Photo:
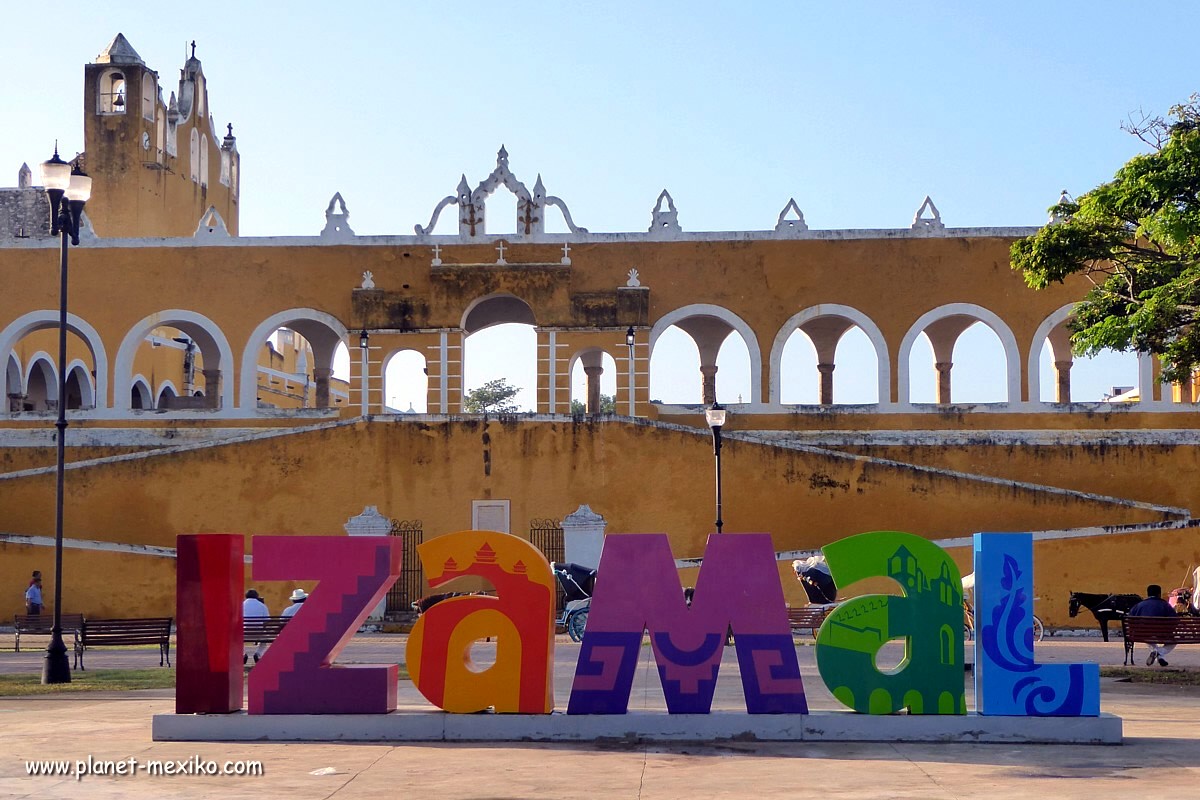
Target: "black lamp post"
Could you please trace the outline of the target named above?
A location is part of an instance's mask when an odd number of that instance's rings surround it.
[[[716,517],[715,526],[718,534],[722,533],[723,522],[722,517],[722,486],[721,463],[721,430],[726,420],[727,411],[715,401],[710,408],[706,409],[705,414],[708,425],[712,428],[715,460],[716,488]]]
[[[364,417],[368,415],[368,364],[369,334],[365,327],[359,334],[361,385],[361,412]]]
[[[41,165],[42,182],[50,201],[51,211],[51,235],[61,235],[60,256],[60,290],[58,368],[58,414],[55,426],[57,430],[55,568],[53,627],[43,667],[42,684],[70,683],[71,679],[69,660],[61,629],[64,489],[66,410],[66,383],[65,379],[68,285],[68,243],[78,246],[80,217],[91,190],[91,179],[59,158],[56,145],[53,157]]]

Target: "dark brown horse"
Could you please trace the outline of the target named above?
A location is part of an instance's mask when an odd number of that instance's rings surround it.
[[[1143,599],[1138,594],[1113,594],[1070,592],[1069,615],[1072,619],[1077,616],[1081,607],[1089,609],[1097,619],[1104,641],[1109,642],[1108,627],[1108,622],[1114,620],[1119,622],[1132,607]]]

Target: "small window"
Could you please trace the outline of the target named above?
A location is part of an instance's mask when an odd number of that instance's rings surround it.
[[[118,71],[109,71],[102,74],[98,93],[99,105],[99,114],[124,114],[126,110],[127,93],[126,88],[126,82],[124,74]]]
[[[190,133],[190,177],[193,182],[199,182],[200,166],[200,138],[197,130],[193,128]]]
[[[207,187],[209,180],[209,153],[208,140],[206,135],[202,135],[200,143],[199,160],[199,182],[202,187]]]

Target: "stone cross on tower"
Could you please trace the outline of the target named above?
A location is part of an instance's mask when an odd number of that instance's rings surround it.
[[[441,265],[442,261],[440,258],[440,252],[441,250],[440,245],[435,244],[432,249],[433,254],[433,258],[431,262],[431,266],[436,266]]]
[[[498,265],[506,265],[507,263],[504,257],[505,244],[503,240],[501,240],[497,248],[499,252],[499,257],[496,263]]]

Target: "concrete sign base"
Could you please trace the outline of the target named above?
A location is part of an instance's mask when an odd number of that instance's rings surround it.
[[[771,741],[995,743],[1014,744],[1121,744],[1122,718],[1108,714],[1092,717],[1037,717],[905,715],[876,716],[844,712],[824,712],[805,715],[757,715],[718,711],[708,714],[675,714],[641,711],[618,715],[581,715],[455,714],[409,711],[379,715],[248,715],[244,713],[204,715],[154,715],[152,731],[154,741],[276,741],[321,742],[362,741],[403,742],[475,741],[480,742],[577,742],[582,741],[667,742]]]

